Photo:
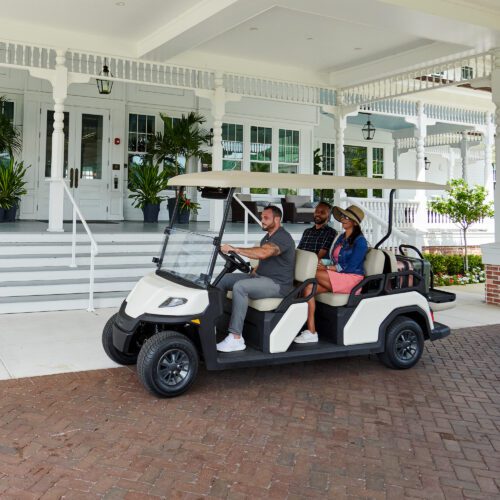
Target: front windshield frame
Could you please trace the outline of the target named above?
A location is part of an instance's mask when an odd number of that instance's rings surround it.
[[[212,278],[222,238],[228,218],[232,198],[236,188],[230,188],[227,197],[224,201],[223,219],[218,233],[210,235],[187,230],[185,227],[179,228],[175,222],[177,219],[177,215],[179,208],[179,201],[183,194],[185,189],[184,187],[180,187],[178,193],[172,217],[168,225],[165,229],[165,237],[160,256],[157,262],[157,273],[161,274],[165,274],[174,279],[178,279],[192,286],[206,288],[210,285]],[[191,275],[184,275],[167,268],[163,265],[168,244],[171,235],[176,233],[183,234],[190,234],[195,237],[200,237],[210,239],[213,247],[208,264],[207,272],[202,274],[197,278],[193,279]]]

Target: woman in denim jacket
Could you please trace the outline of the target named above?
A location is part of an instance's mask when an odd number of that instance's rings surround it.
[[[333,210],[333,215],[342,225],[344,232],[335,242],[331,250],[330,259],[323,259],[318,264],[316,279],[318,284],[316,294],[328,292],[347,294],[351,293],[352,289],[364,279],[364,262],[368,249],[368,243],[361,230],[360,225],[365,213],[358,207],[353,205],[345,209],[335,206]],[[318,342],[318,337],[315,325],[315,300],[313,296],[308,302],[308,311],[307,328],[293,340],[297,343],[303,343]],[[305,288],[305,296],[312,292],[312,284]]]

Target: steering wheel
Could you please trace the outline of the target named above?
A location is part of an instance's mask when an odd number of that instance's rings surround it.
[[[227,262],[235,266],[236,269],[245,273],[251,273],[251,268],[248,262],[247,262],[239,255],[232,251],[227,254],[223,253],[219,246],[218,251],[219,255]]]

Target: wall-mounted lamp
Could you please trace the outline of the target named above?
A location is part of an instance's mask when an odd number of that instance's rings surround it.
[[[424,157],[424,162],[425,170],[429,170],[430,169],[431,161],[426,157]]]
[[[213,141],[214,135],[213,128],[210,128],[210,132],[208,136],[208,144],[211,148],[213,145]]]
[[[113,81],[108,80],[96,79],[96,82],[99,94],[102,94],[106,95],[110,94],[113,86]],[[103,68],[99,75],[99,76],[110,77],[112,78],[113,76],[109,69],[107,65],[107,60],[105,57]]]

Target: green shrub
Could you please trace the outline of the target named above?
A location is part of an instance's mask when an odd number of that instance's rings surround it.
[[[435,275],[440,274],[445,274],[450,276],[461,275],[465,274],[463,257],[460,255],[444,255],[435,253],[431,254],[427,253],[423,257],[430,262],[433,271]],[[484,269],[481,256],[477,255],[469,255],[469,268],[471,269],[475,268]]]

